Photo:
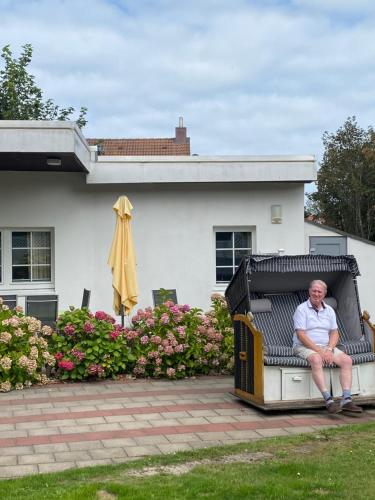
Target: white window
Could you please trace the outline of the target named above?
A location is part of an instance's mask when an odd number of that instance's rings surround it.
[[[35,286],[52,283],[53,277],[53,232],[49,229],[35,228],[10,229],[0,229],[0,283],[2,283],[2,287],[7,289],[23,287]]]
[[[243,257],[252,253],[252,231],[234,230],[235,231],[215,230],[216,250],[216,283],[224,283],[229,282]]]

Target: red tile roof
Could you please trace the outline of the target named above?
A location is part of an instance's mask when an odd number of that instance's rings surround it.
[[[99,147],[98,153],[101,155],[116,156],[124,156],[173,155],[190,155],[190,140],[188,137],[184,143],[177,143],[175,138],[147,138],[143,139],[87,139],[88,145],[98,145]]]

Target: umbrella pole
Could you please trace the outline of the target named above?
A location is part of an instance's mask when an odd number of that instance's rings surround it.
[[[120,309],[121,321],[121,325],[123,329],[124,327],[124,306],[122,303]]]

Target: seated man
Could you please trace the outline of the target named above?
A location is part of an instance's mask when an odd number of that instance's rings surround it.
[[[293,339],[293,346],[294,354],[308,361],[311,367],[313,380],[322,394],[329,412],[333,414],[341,411],[352,414],[359,414],[363,409],[352,402],[351,388],[352,384],[352,361],[350,357],[336,347],[339,340],[339,335],[336,320],[336,316],[333,308],[323,302],[327,292],[327,286],[323,281],[313,280],[309,288],[309,299],[298,306],[293,316],[295,333]],[[323,371],[323,367],[334,363],[340,368],[340,378],[343,394],[341,402],[334,402],[333,398],[326,385]]]

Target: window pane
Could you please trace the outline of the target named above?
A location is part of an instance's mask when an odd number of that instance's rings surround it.
[[[30,271],[30,266],[18,266],[12,268],[12,280],[15,281],[29,281],[31,280]]]
[[[12,263],[13,265],[17,265],[30,264],[30,251],[26,249],[14,249],[12,252]]]
[[[33,248],[48,248],[51,246],[50,241],[50,233],[48,232],[34,232],[32,233],[33,239]]]
[[[227,282],[232,278],[233,274],[233,269],[231,268],[216,268],[216,281],[218,282],[222,281]]]
[[[12,248],[29,248],[30,246],[30,232],[13,232],[12,235]]]
[[[251,248],[251,233],[249,232],[235,232],[234,234],[235,248]]]
[[[232,266],[233,264],[233,251],[231,250],[217,250],[216,253],[216,265],[219,266]]]
[[[50,266],[32,266],[32,275],[33,281],[50,281],[51,275],[51,270]]]
[[[244,256],[249,255],[249,251],[247,250],[235,250],[235,265],[237,266],[239,265],[241,261]]]
[[[233,246],[233,233],[231,232],[216,232],[216,248],[232,248]]]
[[[48,249],[33,249],[32,252],[32,264],[50,264],[51,260],[50,255],[50,250]]]

